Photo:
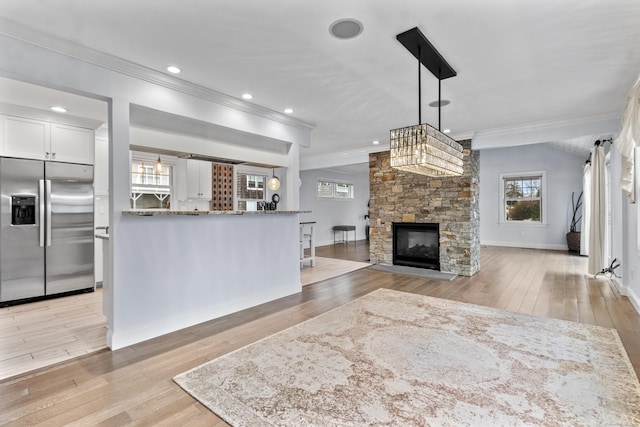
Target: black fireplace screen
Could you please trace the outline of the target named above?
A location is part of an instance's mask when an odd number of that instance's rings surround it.
[[[407,266],[433,269],[440,270],[439,251],[439,224],[435,223],[393,223],[393,264]]]

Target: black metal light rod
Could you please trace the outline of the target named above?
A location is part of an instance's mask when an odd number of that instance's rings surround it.
[[[422,106],[421,99],[421,68],[422,68],[420,59],[421,55],[421,49],[422,48],[418,47],[418,105],[419,103],[418,108],[419,117],[418,124],[422,124],[421,115],[421,104]]]
[[[441,109],[442,105],[441,98],[441,79],[439,79],[438,82],[438,130],[441,131]]]

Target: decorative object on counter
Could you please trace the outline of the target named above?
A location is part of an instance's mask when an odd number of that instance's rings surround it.
[[[417,27],[397,35],[397,40],[418,59],[418,123],[422,123],[421,116],[421,65],[427,67],[438,80],[438,130],[427,124],[421,124],[390,130],[390,161],[391,167],[405,171],[433,177],[444,176],[460,176],[463,172],[463,154],[462,145],[440,131],[440,113],[442,105],[446,105],[441,99],[441,80],[455,76],[457,74],[435,48],[426,38],[419,29]]]
[[[272,176],[269,180],[268,179],[267,186],[270,190],[275,191],[279,189],[280,187],[280,182],[279,178],[275,176],[274,171],[272,168]]]
[[[570,231],[566,235],[566,239],[569,252],[576,253],[580,253],[581,232],[577,230],[578,223],[581,221],[582,217],[583,216],[578,213],[581,212],[583,192],[580,193],[579,197],[575,201],[575,194],[576,193],[572,192],[572,217],[570,225]]]
[[[257,209],[260,210],[277,210],[277,205],[280,201],[280,197],[277,193],[272,195],[272,199],[271,202],[267,201],[258,201],[257,204]]]

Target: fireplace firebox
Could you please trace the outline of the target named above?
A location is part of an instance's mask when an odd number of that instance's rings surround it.
[[[393,264],[397,265],[440,270],[439,245],[439,223],[407,223],[403,222],[397,223],[393,222]]]

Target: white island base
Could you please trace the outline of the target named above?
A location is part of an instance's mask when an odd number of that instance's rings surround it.
[[[105,283],[105,287],[113,285],[113,293],[106,289],[105,297],[112,298],[108,325],[107,344],[113,350],[136,343],[296,293],[301,291],[299,259],[299,211],[245,214],[212,212],[163,212],[125,211],[110,237],[108,245],[116,245],[112,283]]]

